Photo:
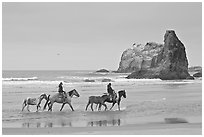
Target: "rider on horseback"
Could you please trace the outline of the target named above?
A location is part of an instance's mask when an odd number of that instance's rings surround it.
[[[117,95],[116,94],[114,90],[112,89],[111,84],[110,82],[107,86],[107,91],[110,97],[110,100],[115,100]]]
[[[60,96],[61,94],[62,96],[63,101],[64,103],[67,97],[67,95],[65,91],[63,91],[63,86],[62,88],[63,83],[61,81],[59,85],[58,87],[59,87],[58,91]]]

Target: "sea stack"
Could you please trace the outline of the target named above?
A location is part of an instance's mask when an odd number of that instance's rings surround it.
[[[161,65],[161,69],[159,77],[162,79],[184,79],[189,78],[190,74],[188,72],[188,61],[186,55],[185,48],[183,44],[178,38],[173,30],[168,30],[170,31],[166,31],[164,38],[164,47],[162,55]]]
[[[184,44],[178,39],[174,30],[167,30],[164,36],[164,44],[159,44],[152,42],[147,44],[143,46],[139,44],[130,49],[129,49],[124,52],[123,53],[119,67],[118,72],[133,72],[126,78],[159,78],[163,80],[185,79],[189,79],[192,78],[188,72],[188,61],[186,55]]]

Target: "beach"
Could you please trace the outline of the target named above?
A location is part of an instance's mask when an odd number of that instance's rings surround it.
[[[124,135],[128,134],[137,135],[197,135],[202,135],[202,79],[190,80],[184,80],[164,81],[157,79],[131,79],[129,80],[124,78],[125,74],[106,73],[102,74],[93,71],[77,72],[62,71],[53,73],[47,72],[9,72],[5,75],[3,75],[2,88],[2,133],[5,135],[25,134],[29,135],[36,134],[80,134],[107,134]],[[25,109],[21,112],[23,99],[30,97],[37,97],[42,93],[50,94],[52,95],[57,93],[57,87],[60,81],[63,81],[65,90],[69,91],[75,88],[80,95],[80,97],[72,97],[72,105],[75,111],[71,111],[69,105],[65,105],[64,109],[60,113],[61,104],[54,104],[52,112],[43,111],[42,108],[38,113],[35,106],[30,106],[30,113]],[[103,111],[104,107],[99,113],[96,109],[93,113],[89,107],[87,112],[85,108],[88,101],[88,97],[92,95],[98,96],[106,92],[106,87],[109,82],[102,82],[103,79],[110,79],[112,84],[113,89],[117,92],[125,89],[127,97],[122,99],[121,104],[121,111],[118,111],[118,105],[114,106],[113,110]],[[85,82],[86,79],[94,80],[94,82]],[[45,104],[45,99],[42,103],[41,107]],[[108,109],[112,105],[107,103]],[[17,76],[12,76],[13,74]]]
[[[142,124],[138,125],[132,125],[120,127],[88,127],[68,128],[53,128],[28,128],[3,128],[3,134],[16,135],[29,135],[27,134],[36,135],[45,135],[49,134],[56,135],[64,135],[68,134],[73,135],[88,135],[86,134],[95,135],[114,135],[118,134],[123,135],[201,135],[201,128],[202,128],[201,124],[179,124],[175,125],[169,124],[147,124],[143,125]]]

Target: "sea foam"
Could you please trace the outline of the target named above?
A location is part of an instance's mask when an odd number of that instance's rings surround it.
[[[38,77],[30,77],[28,78],[2,78],[3,81],[29,81],[32,80],[30,81],[34,80],[38,80]]]

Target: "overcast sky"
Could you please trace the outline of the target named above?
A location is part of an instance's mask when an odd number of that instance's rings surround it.
[[[159,43],[163,43],[164,34],[166,30],[171,29],[175,30],[178,37],[186,47],[187,56],[190,66],[202,65],[202,7],[201,3],[134,3],[3,3],[2,6],[2,32],[3,35],[2,40],[2,52],[3,70],[56,70],[96,70],[102,68],[117,70],[120,60],[123,51],[131,47],[134,42],[139,43],[155,42]]]

